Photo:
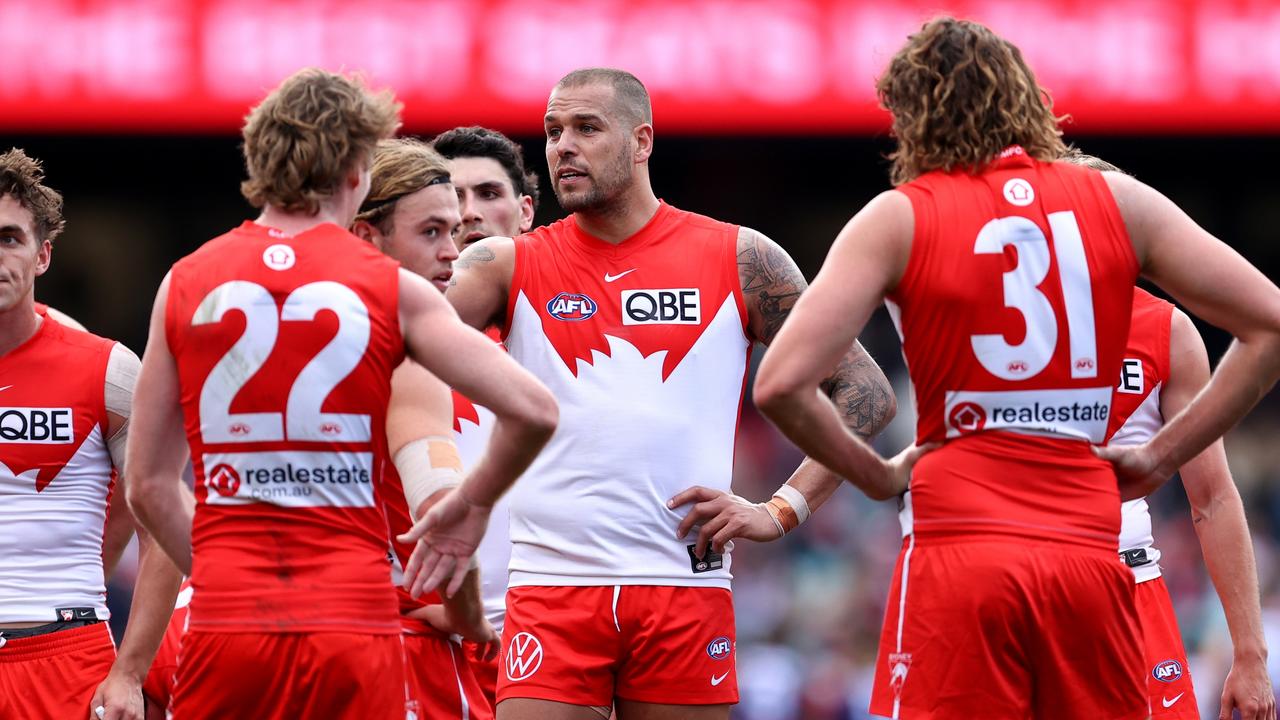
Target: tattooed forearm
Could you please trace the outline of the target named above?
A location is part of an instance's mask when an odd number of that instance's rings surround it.
[[[807,283],[792,259],[781,247],[758,232],[742,227],[738,237],[737,260],[740,283],[749,311],[751,329],[757,339],[766,344],[773,340]]]
[[[822,391],[830,397],[843,418],[847,427],[864,439],[870,439],[888,425],[896,413],[896,400],[890,384],[881,369],[856,342],[854,346],[845,356],[831,377],[821,384]]]

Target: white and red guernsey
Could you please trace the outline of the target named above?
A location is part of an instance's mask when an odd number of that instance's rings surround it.
[[[248,221],[176,263],[171,271],[165,333],[178,368],[184,418],[196,477],[190,629],[211,632],[332,632],[400,634],[395,594],[388,580],[386,518],[378,502],[378,487],[389,464],[385,425],[391,374],[404,358],[398,314],[398,264],[336,225],[325,223],[294,236]]]
[[[1124,356],[1121,377],[1112,399],[1112,411],[1108,428],[1107,442],[1122,445],[1140,444],[1151,438],[1165,423],[1160,408],[1161,389],[1170,372],[1170,339],[1173,305],[1140,289],[1135,289],[1129,339]],[[1141,583],[1160,577],[1160,552],[1153,546],[1152,523],[1146,498],[1123,502],[1121,509],[1122,519],[1119,546],[1121,556],[1133,571],[1137,582]]]
[[[46,316],[33,337],[0,358],[0,623],[107,618],[102,553],[103,533],[115,477],[106,442],[108,423],[104,389],[108,363],[116,342],[58,324]]]
[[[693,536],[677,540],[673,534],[682,514],[667,508],[666,500],[693,483],[729,491],[735,438],[751,344],[736,262],[737,227],[662,204],[644,228],[617,246],[590,236],[571,217],[515,238],[515,264],[507,314],[506,346],[513,357],[551,389],[560,405],[560,428],[512,491],[510,584],[556,586],[631,585],[730,587],[730,558],[692,558]]]

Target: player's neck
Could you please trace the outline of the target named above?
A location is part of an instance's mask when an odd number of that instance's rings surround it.
[[[298,235],[325,223],[332,223],[344,228],[348,226],[347,220],[340,211],[329,205],[321,205],[320,209],[314,214],[289,212],[275,206],[267,205],[259,217],[255,220],[257,224],[276,229],[290,236]]]
[[[645,183],[615,203],[597,210],[579,211],[575,213],[575,221],[581,230],[600,240],[613,244],[619,244],[636,234],[650,222],[659,209],[660,203],[649,186]]]
[[[4,356],[30,339],[38,330],[43,320],[40,316],[35,313],[33,300],[29,296],[8,310],[0,312],[0,357]]]

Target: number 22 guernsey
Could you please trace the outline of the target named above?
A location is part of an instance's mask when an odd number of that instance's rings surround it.
[[[917,441],[946,441],[944,447],[924,457],[914,470],[903,529],[922,539],[959,534],[1010,535],[1062,541],[1115,551],[1120,518],[1115,473],[1089,449],[1105,439],[1111,399],[1126,344],[1137,263],[1128,235],[1107,184],[1099,172],[1065,163],[1041,163],[1013,145],[983,174],[931,172],[897,189],[912,199],[915,228],[909,264],[887,304],[901,336],[918,412]]]
[[[248,221],[176,263],[171,273],[165,332],[180,374],[181,402],[196,475],[197,510],[194,521],[191,629],[210,631],[399,633],[396,599],[388,579],[386,522],[375,498],[375,484],[387,462],[385,423],[391,373],[404,356],[398,317],[398,265],[334,224],[323,224],[293,237]]]

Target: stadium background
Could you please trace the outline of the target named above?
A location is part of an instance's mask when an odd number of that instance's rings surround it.
[[[968,2],[951,4],[907,2],[396,2],[374,3],[101,0],[74,2],[0,2],[0,125],[4,141],[44,160],[50,184],[67,196],[68,231],[56,242],[53,267],[37,284],[37,296],[141,352],[153,290],[171,262],[252,214],[237,191],[242,172],[236,129],[247,107],[292,70],[308,64],[365,72],[405,101],[406,133],[427,136],[459,124],[489,124],[520,138],[544,188],[538,224],[562,216],[547,185],[539,124],[546,93],[562,72],[586,64],[616,65],[635,71],[654,93],[657,145],[650,168],[658,195],[677,206],[759,229],[787,247],[810,278],[846,218],[887,186],[887,116],[875,107],[872,81],[906,34],[939,9],[985,21],[1018,42],[1068,121],[1067,138],[1160,189],[1273,278],[1280,276],[1280,183],[1273,170],[1280,160],[1280,2]],[[738,545],[735,564],[742,702],[734,718],[761,720],[863,718],[883,605],[900,538],[893,504],[871,503],[847,486],[804,527],[780,543]],[[1204,715],[1213,715],[1231,652],[1222,612],[1204,570],[1184,495],[1175,480],[1152,503],[1165,574],[1179,614]],[[1280,400],[1273,396],[1227,438],[1228,452],[1254,534],[1274,683],[1280,684]],[[734,488],[750,499],[763,500],[790,473],[800,456],[746,404]],[[898,421],[878,442],[887,454],[910,442],[913,422],[897,338],[882,312],[861,339],[893,379],[901,406]],[[125,621],[133,568],[127,561],[110,585],[117,632]],[[1202,325],[1213,357],[1224,351],[1228,337]]]

